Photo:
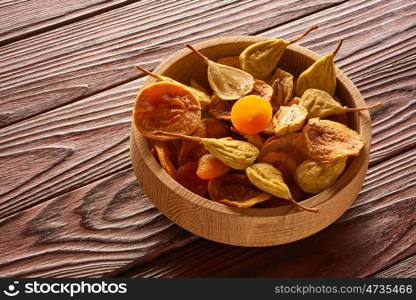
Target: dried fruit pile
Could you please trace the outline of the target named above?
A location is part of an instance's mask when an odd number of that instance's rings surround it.
[[[186,45],[207,64],[207,87],[193,80],[187,86],[168,77],[158,75],[138,66],[135,67],[157,81],[142,88],[137,96],[134,113],[134,124],[141,134],[149,139],[155,156],[164,170],[179,183],[196,194],[208,197],[214,201],[237,207],[273,207],[281,205],[289,201],[301,209],[317,213],[317,208],[304,207],[299,202],[331,186],[345,170],[348,157],[358,155],[365,142],[361,135],[348,127],[347,113],[374,108],[380,105],[358,108],[347,108],[334,96],[336,89],[336,75],[333,59],[343,43],[341,39],[335,51],[324,56],[313,64],[296,78],[288,72],[277,67],[287,46],[301,39],[316,27],[312,27],[301,36],[293,41],[286,41],[282,39],[268,40],[252,44],[238,56],[220,58],[215,63],[190,45]]]

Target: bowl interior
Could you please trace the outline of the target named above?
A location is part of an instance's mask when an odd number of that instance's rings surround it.
[[[206,73],[206,65],[199,57],[187,49],[183,49],[163,62],[154,72],[161,75],[167,76],[186,84],[192,79],[207,87],[209,86]],[[263,37],[234,37],[231,41],[229,36],[228,38],[221,38],[200,43],[195,46],[205,55],[214,61],[222,57],[239,55],[246,47],[255,42],[267,39]],[[318,205],[323,201],[327,201],[352,180],[368,157],[368,150],[366,146],[359,156],[352,158],[343,174],[335,184],[319,194],[313,196],[303,201],[304,205]],[[296,77],[321,56],[312,51],[296,45],[290,45],[286,50],[277,66],[291,73]],[[336,95],[343,103],[349,107],[355,107],[365,105],[365,103],[358,91],[352,83],[341,71],[337,70],[337,84]],[[363,120],[369,117],[367,112],[362,113],[351,113],[348,115],[349,119],[349,126],[363,135],[365,139],[369,142],[371,135],[367,134],[369,125]],[[250,215],[250,214],[270,216],[271,215],[281,215],[280,208],[234,208],[229,208],[234,212]],[[210,202],[206,207],[214,209],[216,205],[225,206],[199,196],[199,204],[204,205],[205,202]],[[161,180],[173,180],[165,173],[157,172]],[[196,195],[187,190],[183,194],[185,198],[187,194],[194,199]],[[144,151],[150,154],[149,146]],[[146,84],[154,80],[148,78]],[[152,156],[153,161],[151,165],[155,163],[160,167],[156,162]],[[177,183],[179,190],[181,185]]]

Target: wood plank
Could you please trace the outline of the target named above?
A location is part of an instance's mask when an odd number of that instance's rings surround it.
[[[0,174],[11,174],[3,177],[0,187],[0,219],[62,193],[87,184],[116,172],[130,167],[129,150],[128,145],[132,107],[134,96],[143,80],[137,80],[80,101],[41,115],[22,124],[18,124],[2,129],[0,136]]]
[[[416,278],[416,255],[413,255],[389,267],[384,270],[373,275],[373,277],[382,278]]]
[[[170,222],[156,209],[141,191],[133,175],[133,171],[130,169],[61,196],[18,214],[1,224],[0,261],[0,277],[16,276],[23,277],[64,277],[79,276],[92,277],[101,276],[120,268],[127,266],[133,261],[143,261],[192,241],[194,237]]]
[[[416,182],[413,178],[416,173],[416,148],[371,168],[360,196],[351,209],[335,224],[310,238],[286,245],[266,248],[248,248],[227,246],[205,240],[201,240],[167,255],[145,263],[163,253],[193,241],[196,237],[175,226],[160,213],[141,192],[130,169],[58,197],[22,212],[2,222],[0,226],[2,240],[0,244],[0,276],[84,276],[93,277],[113,274],[134,264],[144,264],[126,275],[140,277],[213,276],[367,276],[416,252],[415,236],[416,206],[415,198]]]
[[[128,142],[130,115],[134,96],[142,81],[137,80],[68,105],[17,124],[0,129],[0,173],[11,173],[10,177],[3,179],[3,183],[0,187],[0,219],[50,198],[86,184],[129,166]],[[360,53],[353,49],[369,48],[374,42],[370,39],[362,38],[355,32],[362,33],[367,23],[371,29],[378,19],[379,9],[362,4],[354,14],[364,16],[356,27],[344,28],[345,34],[353,38],[353,42],[346,42],[341,52],[338,64],[342,64],[346,60],[356,62],[347,71],[371,104],[382,100],[386,106],[373,112],[374,126],[374,136],[370,159],[372,165],[391,157],[414,146],[416,142],[414,128],[416,118],[415,107],[411,96],[416,85],[413,54],[416,50],[414,46],[401,43],[395,37],[401,34],[402,28],[396,28],[383,43],[377,44],[372,52],[377,53],[386,49],[385,44],[396,51],[372,58],[371,66],[375,71],[368,72],[370,67],[362,68],[363,60]],[[346,3],[335,8],[319,12],[318,19],[328,19],[329,24],[320,24],[324,29],[318,30],[317,37],[321,40],[327,31],[326,27],[342,28],[343,24],[338,22],[351,14],[351,6]],[[322,53],[332,50],[335,41],[322,46],[323,41],[305,41],[312,49],[315,42]],[[291,37],[302,31],[297,26],[308,27],[312,23],[284,27],[284,35]],[[55,153],[53,160],[34,153],[45,147]],[[396,15],[410,13],[408,9],[399,8]],[[20,171],[10,172],[9,166],[17,164]],[[381,73],[385,77],[381,88],[379,82]],[[387,89],[390,93],[379,92]],[[372,1],[364,1],[372,5]],[[381,94],[378,98],[373,94]],[[276,31],[273,35],[280,36]],[[406,71],[398,72],[401,68]]]
[[[200,240],[174,252],[166,255],[124,274],[129,277],[366,277],[416,252],[415,234],[416,214],[416,182],[414,178],[416,174],[416,148],[373,167],[369,171],[362,191],[351,209],[333,225],[315,235],[300,241],[280,246],[265,248],[250,248],[227,246],[205,240]]]
[[[279,2],[268,0],[248,1],[227,0],[215,1],[210,0],[196,1],[163,1],[137,2],[10,44],[0,47],[0,99],[0,128],[5,126],[107,89],[139,77],[139,73],[130,67],[134,64],[139,63],[148,68],[154,67],[162,58],[183,46],[185,42],[192,42],[222,35],[252,34],[342,2],[341,0],[322,1],[314,0],[305,2],[298,0]]]
[[[66,0],[64,6],[60,0],[43,0],[41,4],[38,0],[2,0],[0,3],[0,18],[2,21],[2,26],[0,30],[0,46],[50,29],[65,24],[100,13],[106,10],[112,9],[131,2],[131,0],[112,0],[108,1],[102,0]]]

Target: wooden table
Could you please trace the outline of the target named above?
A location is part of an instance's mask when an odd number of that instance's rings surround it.
[[[349,0],[223,1],[203,0],[199,1],[57,0],[1,0],[0,9],[0,276],[98,277],[103,276],[166,277],[236,276],[243,277],[271,276],[416,277],[416,91],[416,1]],[[223,245],[199,238],[174,225],[157,210],[140,190],[131,168],[128,145],[132,105],[136,93],[143,82],[143,75],[131,68],[135,62],[151,70],[169,55],[182,48],[184,44],[226,35],[261,35],[273,37],[294,38],[313,24],[321,27],[300,43],[322,54],[332,51],[340,37],[346,40],[335,62],[356,84],[370,105],[381,101],[385,106],[372,112],[373,138],[368,175],[358,199],[341,219],[320,233],[295,243],[270,248],[243,248]]]

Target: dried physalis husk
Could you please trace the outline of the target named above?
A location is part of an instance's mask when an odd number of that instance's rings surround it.
[[[322,118],[332,115],[342,114],[348,112],[354,112],[376,108],[380,107],[382,105],[380,103],[375,105],[358,108],[350,108],[343,106],[330,95],[326,92],[321,90],[311,88],[306,90],[303,94],[301,98],[301,102],[302,106],[306,108],[308,112],[308,119],[317,117]]]
[[[334,95],[336,87],[336,74],[334,62],[333,60],[336,54],[339,50],[342,44],[343,40],[340,40],[339,44],[333,53],[330,53],[322,57],[314,63],[307,69],[303,73],[302,72],[297,80],[295,90],[297,96],[300,98],[307,89],[313,88],[325,91],[332,96]]]
[[[166,145],[165,142],[158,142],[154,144],[154,148],[161,166],[172,178],[176,178],[177,176],[177,172],[175,167],[170,157],[171,155],[169,152],[169,150]]]
[[[291,156],[288,154],[284,152],[271,152],[260,160],[258,161],[261,163],[266,163],[270,164],[282,172],[285,182],[289,183],[291,181],[293,174],[295,171],[298,165],[295,159]]]
[[[202,92],[209,97],[208,94],[209,94],[207,90],[200,84],[196,81],[192,79],[190,81],[190,87],[198,90]]]
[[[201,90],[193,87],[190,87],[179,82],[169,77],[153,73],[144,68],[139,66],[135,66],[136,69],[157,80],[158,81],[166,81],[177,84],[190,91],[194,96],[200,103],[201,107],[204,108],[211,102],[211,98],[208,95],[208,94]]]
[[[297,207],[307,211],[318,212],[318,209],[314,208],[308,208],[301,205],[294,200],[292,196],[289,188],[286,184],[283,179],[282,173],[277,169],[271,165],[266,163],[256,163],[246,169],[246,174],[250,182],[258,188],[263,191],[276,197],[288,200]]]
[[[182,143],[179,152],[178,157],[178,161],[179,165],[182,165],[190,161],[198,161],[201,157],[207,153],[207,151],[203,145],[200,142],[191,140],[182,140]],[[192,136],[201,137],[205,137],[207,136],[205,128],[206,127],[201,124],[192,134]]]
[[[233,101],[227,101],[221,100],[218,96],[214,94],[211,99],[212,99],[211,103],[208,107],[210,114],[217,119],[222,120],[231,120],[231,111],[232,107],[237,100]],[[268,100],[271,101],[273,93],[273,89],[266,82],[259,80],[255,80],[255,83],[253,89],[248,95],[256,95]]]
[[[319,193],[334,183],[344,170],[346,165],[346,158],[326,163],[310,159],[306,160],[299,165],[296,169],[294,173],[294,178],[298,186],[304,191],[312,194]]]
[[[227,56],[229,57],[224,57],[217,60],[217,64],[218,63],[229,66],[234,68],[241,69],[240,65],[239,56]]]
[[[273,90],[273,94],[272,103],[274,109],[277,110],[280,106],[284,105],[288,105],[288,103],[292,98],[294,86],[294,79],[293,75],[281,69],[277,68],[271,78],[268,82],[272,85]]]
[[[177,171],[177,176],[176,180],[183,186],[194,193],[198,195],[203,196],[207,193],[208,180],[203,180],[197,176],[198,161],[191,161],[179,167]]]
[[[197,50],[190,45],[188,43],[186,46],[203,59],[208,66],[207,74],[210,85],[215,94],[222,100],[236,100],[246,95],[253,89],[254,85],[254,80],[253,76],[246,72],[242,70],[214,62],[210,60]]]
[[[212,200],[232,206],[243,208],[248,208],[253,206],[258,203],[265,201],[271,198],[271,195],[261,191],[251,184],[245,175],[241,174],[227,174],[208,181],[208,192]]]
[[[248,142],[223,138],[222,139],[208,138],[202,138],[171,133],[163,132],[157,132],[156,134],[163,136],[165,135],[173,137],[188,139],[201,142],[208,151],[214,156],[220,160],[226,165],[234,169],[239,170],[243,170],[254,163],[259,153],[257,147]]]
[[[247,72],[253,75],[257,79],[264,80],[270,75],[277,65],[281,58],[288,45],[289,45],[301,39],[305,36],[311,31],[319,27],[315,26],[307,30],[306,32],[296,39],[291,41],[287,41],[282,39],[275,39],[258,42],[251,45],[246,48],[240,55],[240,64],[242,69]]]
[[[157,131],[173,132],[183,134],[190,134],[201,124],[201,108],[199,102],[189,90],[173,82],[162,81],[150,84],[142,88],[136,98],[133,117],[135,126],[142,135],[149,138],[159,140],[170,140],[174,138],[165,136],[157,136],[152,132]]]
[[[283,152],[288,154],[292,157],[299,163],[308,158],[308,154],[305,142],[304,134],[301,132],[293,132],[295,133],[290,133],[283,136],[274,136],[266,141],[261,149],[258,158],[259,162],[267,155],[272,152]]]
[[[321,120],[318,118],[313,118],[308,121],[307,125],[304,126],[303,130],[305,137],[306,144],[310,158],[322,162],[329,162],[345,158],[348,156],[357,156],[364,145],[364,140],[359,133],[342,124],[328,120]]]
[[[308,111],[301,105],[295,104],[291,106],[280,106],[279,110],[277,111],[273,117],[272,122],[275,134],[281,136],[293,132],[297,131],[302,128],[308,114]]]

